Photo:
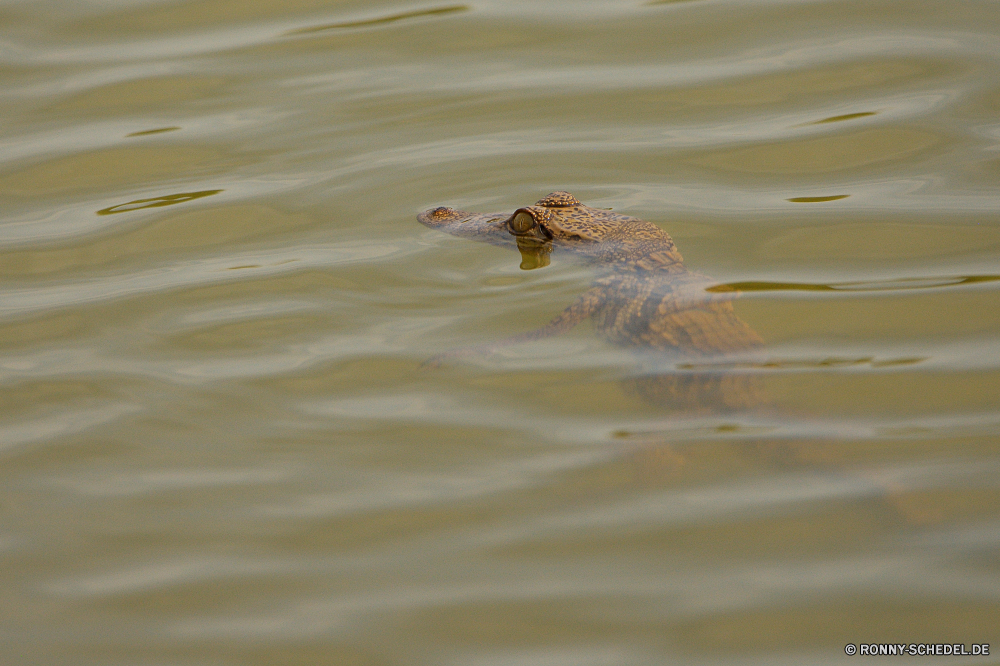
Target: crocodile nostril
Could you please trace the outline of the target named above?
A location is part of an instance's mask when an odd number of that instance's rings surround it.
[[[442,217],[448,214],[452,210],[447,207],[437,207],[431,211],[431,214],[436,217]]]
[[[514,215],[508,223],[511,230],[514,234],[525,234],[531,231],[536,225],[534,218],[529,213],[521,212]]]

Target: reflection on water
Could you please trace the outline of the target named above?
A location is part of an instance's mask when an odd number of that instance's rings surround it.
[[[811,124],[820,124],[845,121],[870,116],[876,115],[876,112],[858,112],[856,113],[844,114],[833,116],[816,121]]]
[[[147,208],[153,208],[177,204],[220,193],[221,189],[192,192],[180,193],[151,198],[139,199],[125,203],[113,206],[97,211],[97,215],[107,215],[132,211]]]
[[[0,603],[4,609],[0,659],[10,664],[627,664],[840,663],[848,642],[997,642],[1000,590],[995,561],[1000,542],[999,190],[1000,14],[988,3],[698,2],[481,0],[477,3],[73,1],[5,4],[0,135]],[[425,359],[539,329],[592,288],[596,270],[535,247],[522,257],[422,228],[412,217],[436,206],[507,212],[560,188],[597,207],[646,219],[676,239],[687,265],[718,280],[696,284],[691,299],[727,301],[763,344],[746,357],[649,358],[602,338],[592,324],[431,370]],[[669,411],[642,395],[678,393],[695,377],[749,378],[765,398],[754,409]],[[702,384],[715,394],[751,395],[747,388]]]
[[[167,127],[133,132],[126,134],[126,137],[135,137],[151,135],[179,130],[182,128],[175,126]]]
[[[469,6],[461,5],[448,6],[398,13],[376,18],[352,21],[339,22],[293,30],[285,34],[290,36],[301,34],[307,34],[324,31],[338,29],[360,28],[381,25],[414,18],[433,16],[469,10]]]
[[[726,368],[785,369],[812,369],[868,365],[874,368],[917,364],[928,359],[917,357],[911,358],[877,359],[873,357],[862,358],[824,358],[815,360],[799,359],[770,359],[766,361],[750,363],[681,363],[676,367],[686,370],[709,370],[713,369],[722,370]]]
[[[897,278],[889,280],[871,281],[857,281],[827,284],[760,282],[739,282],[715,285],[705,288],[709,292],[723,293],[730,292],[779,291],[841,291],[846,292],[887,291],[943,288],[971,284],[992,282],[1000,280],[1000,275],[968,275],[915,278]]]
[[[843,195],[813,196],[815,197],[795,197],[786,199],[787,201],[797,203],[815,203],[833,201],[847,198],[851,195],[841,194]]]

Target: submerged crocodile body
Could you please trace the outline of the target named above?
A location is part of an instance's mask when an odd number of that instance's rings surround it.
[[[505,344],[528,341],[560,333],[589,317],[600,335],[615,344],[673,359],[683,359],[688,370],[676,365],[672,371],[632,378],[626,383],[651,403],[687,409],[742,409],[763,401],[753,375],[697,369],[728,355],[745,355],[762,347],[762,340],[753,329],[735,314],[731,301],[736,293],[707,291],[715,283],[705,276],[688,270],[669,235],[653,224],[640,219],[583,205],[567,192],[554,192],[531,206],[520,208],[512,213],[476,214],[439,206],[417,216],[422,224],[458,236],[521,249],[523,269],[547,265],[550,252],[572,251],[599,271],[590,289],[544,327],[498,343]]]

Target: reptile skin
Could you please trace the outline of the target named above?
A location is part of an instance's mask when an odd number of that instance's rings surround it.
[[[476,214],[440,206],[418,215],[421,224],[458,236],[521,249],[524,269],[547,265],[549,253],[571,251],[596,268],[598,273],[590,289],[544,327],[494,344],[489,347],[529,341],[565,331],[589,317],[598,333],[611,342],[646,354],[681,362],[668,372],[643,375],[626,380],[625,384],[652,404],[693,410],[733,410],[752,406],[764,400],[753,375],[721,370],[718,361],[728,355],[745,356],[762,347],[762,340],[753,329],[735,314],[731,301],[737,293],[708,291],[715,283],[705,276],[688,270],[671,237],[657,226],[637,218],[585,206],[569,193],[556,191],[531,206],[520,208],[512,213]],[[697,370],[698,366],[711,366],[714,358],[716,370]]]

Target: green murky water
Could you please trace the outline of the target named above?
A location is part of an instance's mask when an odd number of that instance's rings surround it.
[[[528,665],[840,663],[847,643],[989,643],[1000,653],[1000,5],[991,2],[730,0],[424,3],[47,0],[0,3],[0,519],[0,655],[11,664],[421,664]],[[448,236],[417,224],[416,213],[439,204],[480,211],[510,210],[565,189],[587,203],[651,220],[672,234],[690,267],[744,293],[735,306],[766,342],[765,359],[751,368],[769,395],[767,408],[733,414],[667,414],[621,388],[639,371],[634,355],[603,342],[588,324],[556,337],[429,369],[426,359],[459,347],[484,344],[543,325],[591,285],[588,267],[557,257],[543,270],[521,271],[516,253]]]

